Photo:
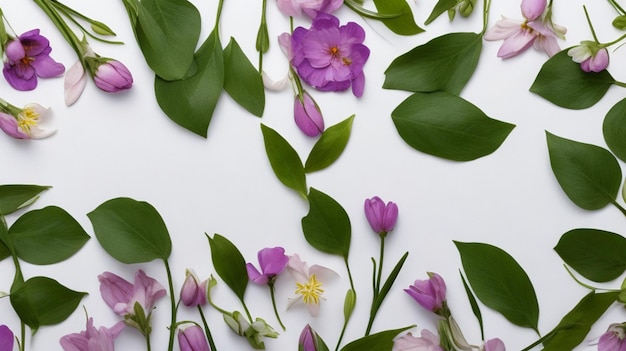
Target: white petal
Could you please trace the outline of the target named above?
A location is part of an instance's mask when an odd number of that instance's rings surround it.
[[[285,75],[281,80],[275,81],[267,75],[265,71],[262,72],[262,77],[263,83],[265,87],[266,88],[273,91],[280,91],[285,90],[289,83],[289,76]]]
[[[488,41],[494,41],[506,39],[519,32],[523,22],[506,18],[507,17],[502,16],[502,19],[497,21],[494,27],[490,28],[484,35],[483,38]]]
[[[76,102],[82,93],[87,83],[87,79],[84,68],[82,64],[79,59],[65,74],[64,87],[64,96],[66,105],[69,106]]]

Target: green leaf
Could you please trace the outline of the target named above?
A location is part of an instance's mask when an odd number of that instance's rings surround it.
[[[172,243],[166,226],[162,218],[155,208],[147,202],[142,202],[127,198],[115,198],[105,202],[87,215],[93,226],[96,237],[103,248],[107,253],[120,262],[129,264],[147,262],[157,259],[167,260],[171,252]]]
[[[67,319],[77,307],[81,300],[87,293],[74,291],[47,277],[33,277],[22,284],[10,294],[10,301],[15,311],[23,322],[31,328],[35,332],[40,326],[57,324]]]
[[[551,165],[554,174],[561,187],[568,197],[579,207],[589,210],[597,210],[615,201],[620,186],[622,174],[618,162],[610,152],[600,147],[559,137],[550,133],[546,132]]]
[[[484,340],[484,327],[483,323],[482,314],[479,306],[474,295],[471,290],[465,278],[461,272],[459,272],[461,277],[462,282],[473,312],[478,321],[481,333],[481,339]]]
[[[532,85],[530,91],[559,106],[571,109],[584,109],[594,105],[603,97],[608,89],[615,81],[611,75],[605,70],[599,73],[589,72],[585,72],[581,69],[580,64],[573,62],[571,58],[567,54],[568,49],[564,49],[545,62]]]
[[[372,306],[370,314],[370,321],[372,322],[383,302],[390,290],[394,283],[408,256],[409,252],[405,252],[405,253],[396,264],[391,272],[385,281],[379,292],[375,297]]]
[[[406,0],[374,0],[374,3],[379,13],[384,14],[400,14],[400,16],[392,18],[382,18],[381,20],[383,24],[395,33],[401,35],[411,35],[423,32],[424,30],[415,23],[412,10]]]
[[[213,31],[193,57],[197,65],[197,70],[195,74],[185,79],[172,81],[168,81],[158,76],[155,77],[155,93],[158,104],[169,118],[181,126],[203,137],[207,137],[207,130],[224,85],[224,67],[222,47],[217,32]]]
[[[354,115],[353,115],[339,123],[328,128],[324,131],[313,147],[305,163],[304,169],[306,173],[318,171],[323,169],[329,166],[337,160],[344,150],[348,142],[350,136]]]
[[[605,116],[603,123],[603,133],[605,142],[611,151],[620,159],[626,163],[626,99],[623,99],[612,107]]]
[[[451,33],[433,39],[425,44],[418,46],[406,53],[396,58],[385,71],[385,80],[382,88],[403,90],[415,92],[430,92],[442,90],[458,95],[474,73],[482,50],[482,36],[476,33]]]
[[[388,330],[366,336],[355,340],[342,347],[340,351],[370,351],[391,350],[393,343],[393,339],[401,333],[415,326],[410,326],[392,330]]]
[[[254,115],[262,117],[265,105],[265,92],[263,82],[260,74],[252,64],[233,37],[231,37],[229,43],[223,52],[224,66],[224,90],[241,106]]]
[[[242,302],[246,290],[249,278],[247,274],[246,263],[242,255],[235,245],[226,238],[218,234],[214,234],[213,239],[207,235],[210,247],[213,265],[217,273],[220,277],[238,297]]]
[[[593,229],[574,229],[562,235],[558,243],[554,249],[564,261],[567,264],[587,279],[598,282],[605,282],[618,278],[626,269],[626,239],[618,234],[601,230]]]
[[[431,13],[425,22],[425,25],[428,25],[442,14],[447,11],[454,8],[457,4],[459,0],[439,0],[435,6],[434,7]]]
[[[131,11],[127,8],[135,36],[137,42],[149,67],[154,71],[156,75],[166,80],[176,80],[184,78],[193,66],[194,53],[200,33],[201,27],[200,13],[194,5],[185,0],[143,0],[133,2]]]
[[[298,192],[305,198],[307,197],[307,191],[305,171],[300,158],[297,153],[289,143],[277,132],[269,127],[261,124],[261,128],[264,140],[265,148],[269,161],[274,172],[278,179],[286,186]]]
[[[28,212],[23,215],[10,227],[9,231],[18,257],[29,263],[43,265],[57,263],[70,257],[80,250],[90,237],[73,217],[63,209],[54,206],[50,206],[45,208]]]
[[[543,351],[555,351],[572,350],[583,341],[593,325],[615,301],[619,292],[594,293],[593,291],[588,294],[567,314],[563,318],[559,323],[548,335],[553,335],[545,341]]]
[[[40,193],[51,188],[50,186],[30,185],[24,185],[12,184],[10,185],[0,185],[0,214],[6,215],[32,204],[39,198]]]
[[[511,124],[492,119],[471,103],[455,95],[445,92],[436,92],[432,93],[415,93],[402,102],[392,113],[392,118],[398,132],[404,141],[417,150],[442,158],[458,161],[467,161],[476,159],[492,153],[499,147],[515,126]]]
[[[363,1],[349,0],[344,0],[344,4],[349,8],[358,14],[366,18],[369,18],[377,20],[396,18],[402,16],[402,13],[384,14],[374,11],[369,10],[363,7]]]
[[[11,251],[5,242],[5,240],[10,241],[12,241],[11,240],[8,234],[8,229],[5,221],[1,214],[0,215],[0,261],[1,261],[6,258],[11,256]]]
[[[480,243],[466,243],[454,241],[460,254],[463,267],[468,280],[476,296],[487,306],[497,311],[515,325],[531,328],[537,332],[539,313],[539,308],[534,288],[527,275],[520,265],[506,252],[492,245]]]
[[[302,227],[305,238],[310,245],[316,249],[325,253],[342,256],[347,260],[349,252],[351,237],[351,224],[348,215],[341,205],[329,196],[311,187],[309,197],[309,203],[310,207],[309,212],[306,216],[302,218]]]

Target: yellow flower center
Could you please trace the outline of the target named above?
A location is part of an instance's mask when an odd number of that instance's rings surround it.
[[[39,121],[39,114],[34,108],[30,107],[25,107],[22,111],[18,116],[17,121],[18,127],[24,132],[29,135],[31,135],[31,128],[36,127]]]
[[[309,304],[318,304],[322,294],[324,291],[322,288],[322,283],[317,280],[315,274],[312,274],[307,283],[296,283],[297,288],[295,293],[302,295],[304,303]]]

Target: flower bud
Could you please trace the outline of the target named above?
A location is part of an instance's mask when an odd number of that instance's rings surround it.
[[[234,311],[233,313],[224,313],[223,318],[229,327],[236,333],[241,336],[245,336],[245,332],[250,328],[250,324],[246,320],[244,316],[238,311]]]
[[[9,350],[9,351],[13,349],[14,341],[14,336],[11,330],[5,325],[0,325],[0,350]]]
[[[626,15],[622,15],[615,17],[611,24],[617,29],[620,30],[626,30]]]
[[[303,133],[308,136],[314,137],[320,134],[324,131],[324,120],[318,105],[308,93],[305,90],[303,93],[296,96],[294,103],[294,119],[296,124]]]
[[[600,336],[598,343],[598,350],[623,350],[626,346],[626,323],[612,323],[609,327],[605,333]]]
[[[367,219],[373,231],[382,235],[383,235],[393,230],[397,220],[398,214],[398,208],[396,204],[392,202],[385,204],[383,200],[376,196],[365,200],[364,211]]]
[[[185,306],[191,307],[195,307],[199,305],[205,305],[207,302],[207,280],[200,282],[200,281],[195,272],[191,269],[186,269],[186,277],[181,290],[180,296],[181,300]]]
[[[540,17],[543,13],[545,9],[547,4],[547,0],[522,0],[521,9],[522,13],[526,19],[532,21]]]
[[[446,299],[446,286],[443,278],[436,273],[428,272],[429,278],[428,280],[416,280],[413,285],[409,286],[409,288],[404,290],[406,292],[417,302],[424,308],[438,314],[443,313],[442,308],[444,307],[444,303]]]
[[[581,69],[586,72],[594,72],[598,73],[604,70],[608,67],[609,61],[609,56],[608,52],[606,48],[601,48],[592,56],[587,59],[581,63]]]
[[[321,337],[318,336],[318,335],[308,323],[302,331],[300,336],[299,341],[298,351],[317,351],[328,350],[328,348]]]
[[[483,346],[482,346],[480,350],[483,351],[506,351],[505,345],[504,344],[501,339],[497,338],[493,338],[485,342]]]
[[[119,61],[109,59],[100,64],[95,71],[94,81],[97,87],[102,90],[108,92],[116,92],[132,88],[133,79],[129,70]]]
[[[196,325],[192,325],[183,329],[179,329],[178,338],[180,349],[182,351],[211,351],[204,333],[200,327]]]

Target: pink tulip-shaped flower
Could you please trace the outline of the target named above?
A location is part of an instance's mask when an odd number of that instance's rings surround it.
[[[60,343],[64,351],[114,351],[114,339],[121,333],[125,326],[123,322],[118,322],[112,328],[101,327],[96,329],[93,324],[93,318],[88,318],[86,328],[86,330],[76,333],[69,334],[64,336],[60,339]]]
[[[426,329],[422,329],[420,337],[414,337],[410,332],[400,337],[397,337],[394,341],[392,351],[445,351],[440,345],[440,340],[439,336],[433,333]]]
[[[40,35],[39,29],[34,29],[20,35],[6,44],[5,50],[6,60],[4,64],[3,73],[5,78],[10,85],[14,88],[21,91],[26,91],[35,89],[37,85],[37,77],[47,78],[59,76],[64,72],[65,68],[62,64],[55,61],[50,57],[51,48],[48,39]]]
[[[309,351],[328,350],[328,348],[325,344],[320,346],[320,342],[323,343],[323,339],[319,338],[315,330],[308,324],[303,328],[299,338],[298,351]]]
[[[156,301],[160,298],[166,296],[166,291],[162,285],[154,279],[147,276],[143,270],[139,270],[135,276],[134,284],[131,283],[111,272],[105,272],[98,276],[100,283],[100,292],[105,302],[118,314],[123,316],[131,314],[134,314],[134,307],[135,303],[139,303],[143,310],[146,316],[150,314]]]
[[[132,87],[133,79],[131,74],[127,67],[117,60],[107,59],[100,59],[104,61],[97,66],[94,77],[94,81],[97,87],[102,90],[108,92],[116,92],[129,89]]]
[[[208,280],[201,281],[196,274],[192,269],[186,269],[186,276],[185,280],[181,289],[180,298],[184,305],[190,307],[195,307],[201,305],[205,305],[207,302],[207,294]]]
[[[313,137],[320,135],[324,130],[324,120],[319,107],[310,95],[304,90],[302,94],[296,95],[294,103],[294,119],[296,124],[303,133],[308,136]]]
[[[343,0],[277,0],[277,5],[280,12],[286,16],[295,17],[304,14],[311,18],[315,18],[319,12],[326,13],[331,13],[338,9],[343,4]]]
[[[615,323],[611,324],[606,332],[600,336],[598,344],[598,351],[626,351],[626,323]]]
[[[480,350],[483,351],[506,351],[506,349],[504,344],[502,340],[498,338],[494,338],[485,342],[483,346],[482,346]]]
[[[11,351],[13,350],[14,340],[14,336],[11,330],[5,325],[0,325],[0,351]]]
[[[258,252],[257,256],[261,270],[260,273],[253,264],[247,262],[246,267],[249,279],[256,284],[267,284],[273,281],[278,275],[284,271],[289,261],[289,257],[285,253],[284,247],[275,247],[273,248],[264,248]]]
[[[446,298],[446,286],[443,278],[436,273],[428,272],[429,280],[416,280],[408,289],[404,289],[410,296],[424,308],[438,314],[442,312]]]
[[[179,346],[181,351],[211,351],[207,340],[202,329],[196,325],[192,325],[184,328],[179,329],[178,336]]]
[[[398,206],[393,202],[384,203],[384,201],[377,196],[370,199],[365,199],[364,208],[365,215],[370,225],[374,232],[384,235],[389,232],[392,231],[396,223],[398,215]]]
[[[606,69],[609,64],[609,56],[608,51],[605,47],[601,47],[598,43],[591,41],[584,41],[579,45],[568,50],[567,54],[571,57],[573,61],[580,64],[582,70],[586,72],[600,72]]]

